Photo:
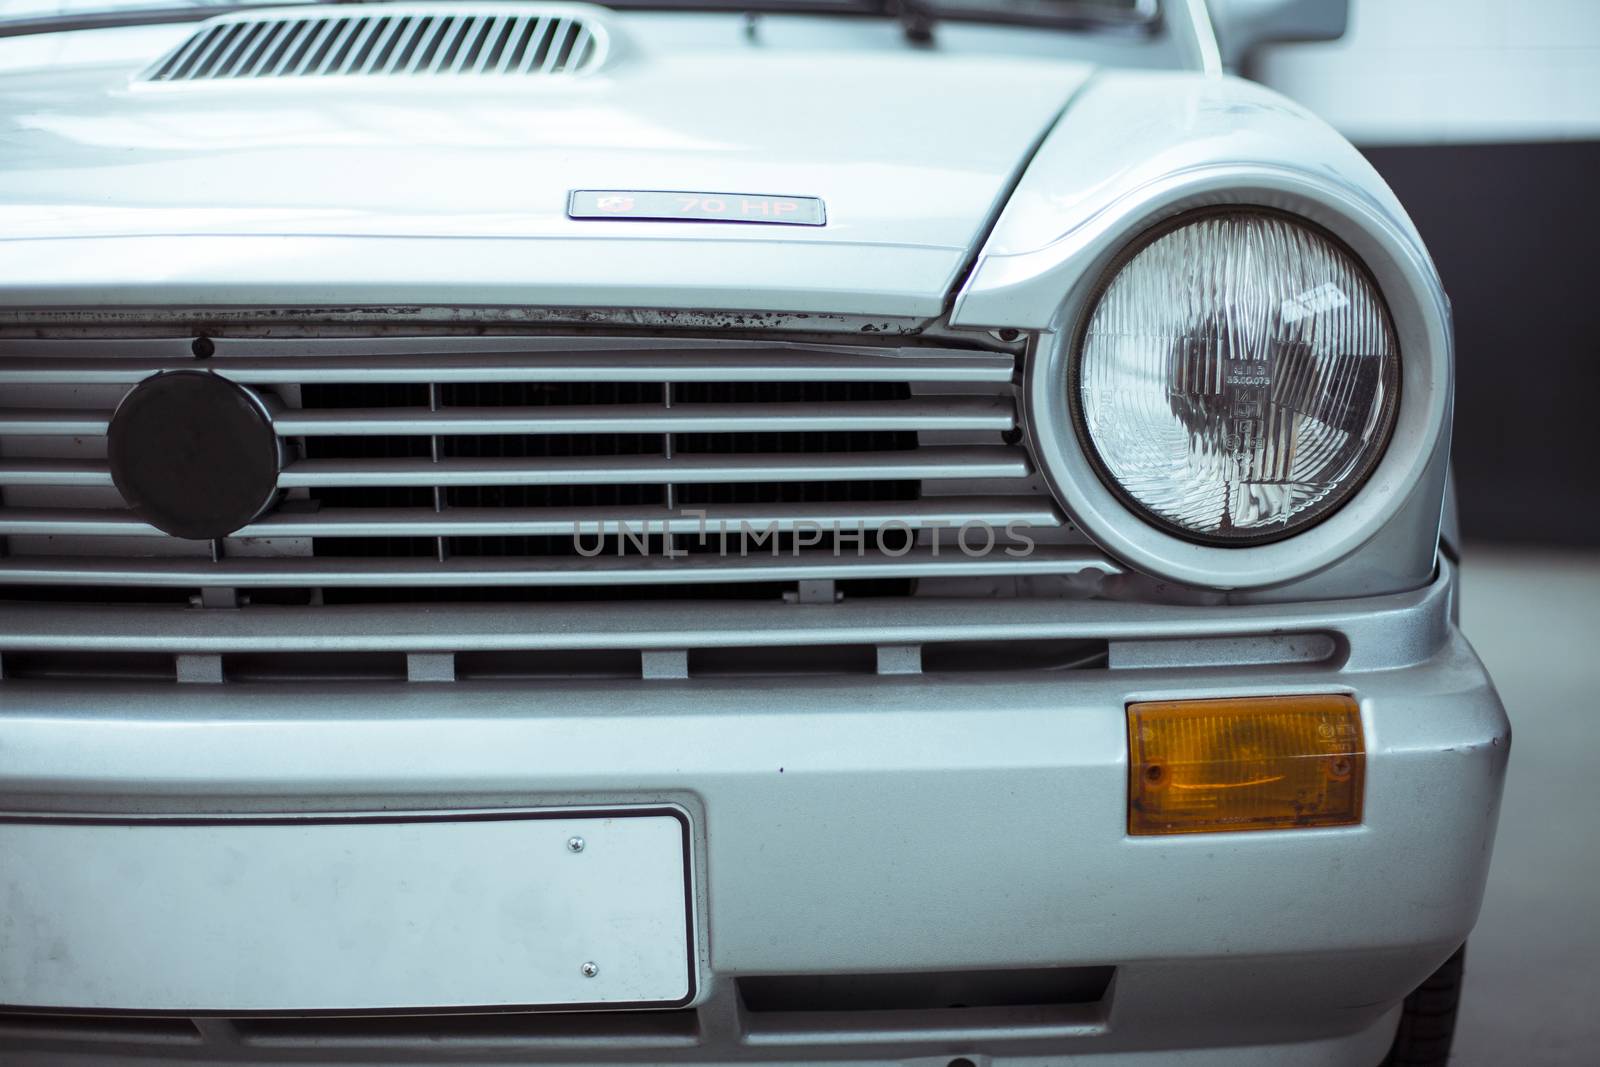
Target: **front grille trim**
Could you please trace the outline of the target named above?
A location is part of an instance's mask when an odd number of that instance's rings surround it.
[[[831,458],[815,454],[724,457],[705,455],[448,460],[429,463],[387,459],[305,460],[289,463],[279,475],[279,488],[563,485],[844,481],[866,481],[888,479],[1004,479],[1025,477],[1031,470],[1025,451],[1017,448],[963,449],[929,449],[912,454],[860,453]],[[0,460],[0,485],[81,485],[108,488],[114,485],[108,464],[98,461]]]
[[[809,523],[872,531],[903,524],[914,530],[956,527],[981,520],[1001,528],[1014,521],[1035,528],[1057,527],[1061,521],[1053,509],[1032,497],[951,497],[872,504],[843,503],[828,505],[774,504],[742,506],[708,505],[690,514],[664,507],[576,508],[452,508],[442,513],[430,509],[328,508],[306,513],[280,512],[266,516],[238,532],[244,538],[315,537],[613,536],[629,532],[698,534],[703,523],[736,531],[742,525],[791,533]],[[127,512],[107,509],[7,509],[0,510],[0,536],[77,536],[166,537],[163,532]]]
[[[205,366],[243,385],[293,385],[348,382],[356,375],[365,384],[624,382],[927,382],[1007,385],[1014,379],[1015,359],[1001,354],[916,349],[878,350],[850,346],[706,341],[696,344],[644,338],[627,345],[584,338],[551,339],[531,338],[509,345],[502,339],[463,338],[404,345],[377,339],[365,344],[341,340],[293,339],[286,340],[220,339]],[[0,384],[132,385],[160,371],[196,368],[187,338],[155,343],[120,345],[94,341],[45,340],[6,345],[17,353],[0,357]]]
[[[397,585],[412,588],[637,586],[878,579],[1105,574],[1109,566],[1100,554],[1080,549],[1042,549],[1021,560],[1000,554],[974,558],[948,547],[936,554],[931,548],[914,548],[901,555],[874,552],[862,558],[808,553],[721,558],[713,556],[551,557],[535,561],[460,557],[437,561],[414,558],[299,558],[285,561],[255,558],[215,561],[157,558],[111,562],[73,557],[30,557],[9,559],[0,564],[0,585],[41,586],[80,584],[181,588],[377,588]]]
[[[1011,406],[982,398],[957,397],[918,402],[854,403],[820,412],[808,404],[763,404],[757,413],[742,405],[724,404],[676,405],[669,409],[640,411],[642,405],[572,406],[564,409],[450,408],[445,410],[403,409],[385,411],[328,409],[287,413],[273,420],[281,436],[424,434],[447,435],[603,433],[689,433],[844,432],[863,430],[1012,430],[1017,422]],[[94,424],[88,419],[62,414],[62,422],[78,428],[74,433]],[[5,413],[0,413],[0,432],[5,432]]]
[[[498,589],[607,588],[604,599],[627,598],[625,587],[706,586],[705,597],[742,583],[753,598],[778,595],[773,583],[852,581],[903,583],[852,587],[855,594],[905,596],[916,579],[1070,576],[1095,566],[1036,474],[1022,439],[1015,356],[945,347],[732,339],[423,335],[407,337],[220,338],[201,348],[187,339],[0,339],[0,535],[9,551],[0,560],[0,586],[29,588],[34,601],[84,590],[184,590],[218,603],[223,589],[294,590],[316,602],[318,588],[377,591]],[[120,504],[102,442],[112,411],[128,389],[157,373],[201,368],[258,392],[290,457],[278,477],[284,496],[272,511],[224,539],[201,543],[167,537]],[[977,523],[1006,536],[1014,525],[1045,533],[1049,549],[1024,558],[998,550],[976,559],[956,542],[953,531]],[[813,530],[846,537],[841,553],[803,551]]]

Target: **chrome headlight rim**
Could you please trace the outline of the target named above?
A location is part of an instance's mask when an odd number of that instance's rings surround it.
[[[1434,268],[1414,234],[1383,205],[1312,174],[1238,164],[1210,168],[1153,182],[1125,200],[1115,218],[1102,217],[1078,242],[1072,258],[1080,267],[1050,330],[1037,334],[1028,364],[1025,390],[1029,444],[1041,474],[1074,524],[1110,557],[1153,577],[1202,588],[1251,589],[1285,584],[1324,570],[1362,548],[1403,508],[1441,450],[1448,447],[1453,385],[1453,348],[1448,305]],[[1335,236],[1372,277],[1389,314],[1401,359],[1398,404],[1386,446],[1358,488],[1320,522],[1271,542],[1226,547],[1193,541],[1155,525],[1108,488],[1079,438],[1068,404],[1076,385],[1065,376],[1075,343],[1113,262],[1152,228],[1209,206],[1282,212]]]
[[[1065,370],[1068,410],[1078,444],[1104,485],[1132,515],[1184,541],[1236,551],[1301,536],[1330,518],[1354,497],[1380,463],[1392,439],[1403,392],[1403,371],[1406,354],[1401,346],[1382,289],[1362,258],[1333,231],[1296,213],[1277,208],[1237,204],[1216,204],[1189,209],[1156,222],[1131,237],[1101,272],[1088,293],[1069,340]],[[1345,479],[1332,503],[1308,521],[1249,534],[1216,535],[1188,528],[1165,518],[1136,499],[1110,469],[1090,433],[1082,405],[1081,367],[1087,331],[1107,291],[1130,262],[1162,237],[1208,219],[1243,215],[1273,217],[1311,232],[1347,255],[1377,293],[1384,316],[1384,325],[1395,355],[1393,372],[1385,382],[1387,390],[1381,414],[1382,431],[1360,463]]]

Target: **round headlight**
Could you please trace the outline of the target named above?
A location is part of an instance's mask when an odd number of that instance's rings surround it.
[[[1105,484],[1154,524],[1194,541],[1233,546],[1280,539],[1321,521],[1354,492],[1382,455],[1398,410],[1399,354],[1388,310],[1367,270],[1338,240],[1308,222],[1260,209],[1224,209],[1185,217],[1149,232],[1113,265],[1080,336],[1068,385],[1074,422]]]

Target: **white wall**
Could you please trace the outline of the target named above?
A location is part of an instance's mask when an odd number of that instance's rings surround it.
[[[1250,75],[1308,105],[1361,145],[1571,140],[1600,139],[1600,0],[1351,0],[1350,29],[1343,40],[1325,44],[1283,45],[1264,49],[1249,70]]]

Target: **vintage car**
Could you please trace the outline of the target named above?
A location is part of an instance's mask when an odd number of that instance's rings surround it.
[[[1259,41],[1337,31],[1344,5],[1288,0],[781,0],[568,4],[465,2],[165,6],[158,0],[13,0],[0,8],[0,1059],[7,1063],[418,1063],[1366,1064],[1443,1062],[1494,833],[1510,735],[1502,703],[1456,624],[1457,550],[1447,492],[1453,368],[1449,306],[1419,234],[1364,157],[1317,117],[1226,69]]]

